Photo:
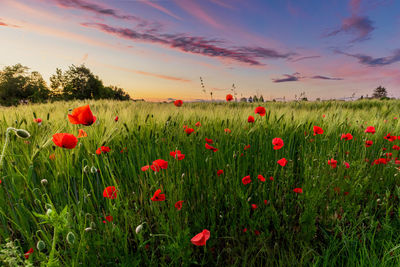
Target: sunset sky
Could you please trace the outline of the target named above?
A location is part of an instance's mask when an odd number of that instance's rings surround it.
[[[20,63],[40,72],[47,82],[57,68],[66,69],[71,65],[85,64],[108,85],[116,85],[125,89],[134,98],[142,98],[155,101],[180,98],[184,100],[209,99],[209,92],[213,91],[214,98],[223,99],[235,83],[239,97],[261,94],[267,99],[286,97],[290,99],[304,91],[309,99],[320,98],[324,99],[350,97],[354,92],[357,97],[371,93],[379,84],[388,88],[389,96],[400,97],[400,1],[380,0],[323,1],[319,0],[118,0],[0,0],[0,67]],[[203,93],[200,83],[200,75],[203,79],[207,94]]]

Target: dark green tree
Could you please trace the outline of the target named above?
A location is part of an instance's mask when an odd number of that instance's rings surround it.
[[[40,102],[45,101],[49,98],[50,92],[42,76],[36,71],[30,72],[28,67],[19,64],[11,66],[7,66],[2,70],[0,72],[0,104],[9,106],[10,105],[17,105],[21,100],[35,102]]]
[[[387,92],[386,88],[385,88],[381,86],[380,86],[375,89],[374,89],[372,97],[375,98],[386,98],[387,96]]]
[[[264,102],[264,99],[262,94],[259,99],[259,102]]]

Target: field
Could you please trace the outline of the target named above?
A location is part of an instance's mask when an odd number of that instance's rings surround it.
[[[28,265],[41,266],[228,266],[400,266],[400,181],[399,140],[387,136],[400,136],[400,100],[381,101],[365,100],[352,102],[228,103],[185,103],[180,107],[164,103],[115,102],[111,101],[63,102],[0,109],[1,147],[5,141],[7,128],[26,129],[31,135],[28,139],[19,138],[11,130],[1,169],[0,199],[0,261],[6,266]],[[71,124],[68,118],[69,110],[89,104],[97,122],[89,126]],[[56,146],[51,137],[57,133],[77,134],[82,128],[88,135],[78,139],[78,145],[71,149]],[[194,245],[190,240],[205,229],[211,232],[205,246]],[[167,169],[161,169],[152,162],[160,158],[168,162]],[[282,138],[284,146],[275,150],[272,143],[273,138]],[[114,185],[117,192],[104,198],[104,189]],[[213,139],[212,145],[219,151],[207,150],[205,138]],[[177,149],[186,156],[181,160],[169,154]],[[258,105],[266,108],[266,116],[253,112]],[[166,200],[160,201],[153,197],[159,188]],[[324,133],[314,135],[314,126],[322,127]],[[364,132],[369,125],[375,127],[376,134]],[[348,132],[354,137],[350,141],[340,137]],[[288,160],[285,167],[277,163],[282,157]],[[95,153],[100,146],[110,147],[101,153]],[[182,207],[179,211],[175,203],[182,200]],[[254,123],[247,122],[250,115],[255,117]],[[34,121],[35,117],[43,119],[41,125]],[[195,130],[188,135],[184,126]],[[366,148],[367,139],[374,143]]]

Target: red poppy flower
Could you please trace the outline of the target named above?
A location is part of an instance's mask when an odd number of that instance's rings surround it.
[[[219,176],[225,172],[222,170],[218,170],[217,173],[218,177]]]
[[[368,141],[365,141],[365,147],[369,147],[373,145],[373,141],[369,140],[366,140]]]
[[[147,171],[150,167],[150,165],[145,165],[147,166],[144,166],[140,169],[143,171]]]
[[[113,221],[113,216],[109,215],[105,217],[106,221],[111,222]],[[103,221],[104,223],[106,222],[104,221]]]
[[[296,188],[292,190],[296,193],[303,193],[303,189],[301,188]]]
[[[353,136],[349,133],[345,134],[342,134],[341,136],[341,140],[345,139],[347,141],[353,139]]]
[[[33,121],[38,124],[41,124],[42,123],[42,119],[40,118],[36,118],[38,119],[34,119]]]
[[[53,135],[53,139],[52,140],[55,145],[60,147],[68,149],[72,149],[75,148],[78,142],[78,140],[74,135],[66,133],[57,133]]]
[[[400,146],[396,145],[395,145],[391,148],[395,150],[400,150]]]
[[[210,231],[206,229],[203,230],[203,231],[192,238],[191,241],[194,245],[199,246],[204,246],[206,245],[206,241],[210,238]]]
[[[182,208],[182,203],[185,201],[181,200],[179,202],[178,200],[175,204],[175,207],[177,210],[181,210]]]
[[[210,146],[207,142],[205,145],[205,148],[213,151],[214,152],[218,151],[218,149],[212,146]]]
[[[118,192],[115,187],[116,186],[109,186],[105,188],[103,192],[103,197],[111,199],[116,199],[117,197],[117,192]]]
[[[365,133],[369,133],[374,134],[376,132],[374,127],[372,126],[368,126],[365,131]]]
[[[267,205],[268,203],[268,201],[266,200],[264,200],[264,204]]]
[[[350,164],[348,162],[344,162],[345,168],[350,168]]]
[[[179,150],[174,151],[170,152],[170,155],[178,160],[183,160],[185,158],[185,154],[181,154],[181,151]]]
[[[328,164],[333,168],[336,168],[337,166],[337,161],[332,158],[333,159],[328,160]]]
[[[256,107],[255,112],[255,114],[259,114],[261,116],[265,116],[266,114],[266,109],[264,107],[260,106],[258,107]]]
[[[254,210],[257,209],[257,205],[255,204],[251,204],[251,208]]]
[[[259,234],[260,236],[260,231],[256,230],[254,230],[254,234],[258,236]]]
[[[245,234],[247,232],[247,228],[244,228],[243,231]]]
[[[250,145],[246,145],[244,148],[244,150],[246,150],[250,148]]]
[[[213,140],[211,139],[205,138],[205,141],[209,144],[213,144]]]
[[[181,107],[183,103],[183,101],[181,100],[176,100],[175,99],[174,104],[176,107]]]
[[[185,131],[188,136],[195,131],[194,130],[193,128],[192,128],[186,128]]]
[[[314,136],[318,134],[323,134],[324,132],[324,131],[321,127],[317,126],[313,126]]]
[[[242,183],[245,185],[249,184],[250,182],[251,184],[251,180],[250,175],[246,176],[242,178]]]
[[[250,123],[254,123],[255,121],[254,117],[250,115],[248,118],[248,122]]]
[[[96,150],[96,154],[99,155],[102,153],[105,154],[111,151],[111,150],[110,148],[105,146],[102,146]]]
[[[326,116],[327,115],[323,114],[322,117],[325,118]]]
[[[288,162],[287,159],[283,158],[277,161],[277,163],[283,167],[286,166],[287,162]]]
[[[87,133],[82,129],[79,129],[78,131],[79,133],[77,137],[78,138],[80,138],[87,137]]]
[[[183,129],[187,129],[189,127],[187,125],[183,125]]]
[[[265,182],[267,180],[261,175],[261,174],[257,176],[259,177],[257,177],[261,182]]]
[[[34,252],[33,248],[30,248],[24,255],[25,258],[28,259],[29,259],[29,256]]]
[[[116,122],[118,122],[119,118],[117,115],[114,120]]]
[[[395,141],[397,138],[397,136],[391,136],[389,132],[384,138],[385,139],[391,142]]]
[[[231,94],[227,94],[226,97],[226,101],[228,101],[228,102],[233,100],[233,96]]]
[[[202,126],[201,125],[201,123],[200,122],[196,122],[195,126],[198,127]]]
[[[160,189],[156,190],[156,191],[151,199],[153,201],[165,201],[165,194],[161,194],[161,189]]]
[[[225,133],[231,133],[231,130],[228,128],[226,128],[224,129]]]
[[[272,140],[272,144],[274,145],[273,149],[276,150],[277,150],[281,149],[284,145],[284,143],[282,139],[280,138],[275,138]]]
[[[168,162],[164,160],[160,159],[156,159],[158,160],[153,161],[152,165],[150,167],[153,171],[158,172],[161,170],[159,169],[167,169],[168,165]]]
[[[86,126],[90,126],[91,125],[96,121],[96,117],[94,116],[93,115],[91,110],[90,109],[89,105],[87,105],[85,106],[79,107],[73,110],[72,113],[73,114],[68,114],[69,121],[73,124],[82,124]]]

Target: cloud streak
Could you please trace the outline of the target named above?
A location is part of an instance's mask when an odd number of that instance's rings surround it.
[[[7,27],[20,28],[20,26],[14,25],[7,22],[3,22],[3,21],[0,17],[0,26]]]
[[[164,34],[156,32],[148,32],[142,33],[133,29],[114,27],[106,24],[98,23],[81,23],[82,26],[93,28],[112,35],[137,42],[141,42],[157,44],[176,50],[183,52],[226,60],[231,60],[254,66],[260,66],[265,65],[259,61],[261,59],[286,59],[295,53],[280,53],[274,50],[261,47],[248,47],[244,46],[240,47],[225,47],[223,41],[215,39],[210,39],[205,37],[189,36],[186,34]]]
[[[275,83],[291,82],[300,81],[306,79],[310,79],[329,80],[344,80],[341,78],[337,78],[319,75],[309,76],[300,76],[300,73],[296,72],[297,73],[289,74],[284,74],[283,77],[273,79],[271,80]]]
[[[182,18],[181,18],[175,14],[171,12],[171,11],[160,5],[148,0],[142,0],[141,2],[164,13],[179,20],[182,20]]]
[[[338,29],[328,33],[325,35],[328,37],[334,36],[340,33],[344,33],[351,34],[356,36],[352,41],[352,42],[356,42],[363,41],[370,39],[371,32],[376,28],[373,25],[373,23],[368,17],[355,15],[353,14],[350,18],[343,18],[341,27]]]
[[[400,49],[397,49],[393,51],[392,55],[384,57],[372,58],[374,57],[364,54],[352,54],[344,52],[339,50],[335,50],[335,52],[341,54],[358,59],[358,62],[361,64],[374,67],[379,66],[389,65],[400,61]]]

